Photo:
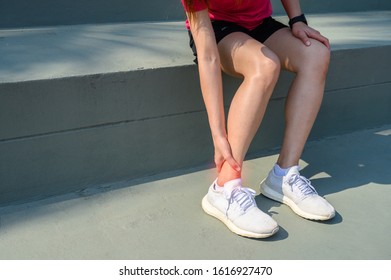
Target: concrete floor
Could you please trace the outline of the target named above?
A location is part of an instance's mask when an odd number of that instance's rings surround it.
[[[200,202],[215,174],[214,169],[202,169],[150,178],[97,189],[87,189],[81,192],[30,203],[0,208],[0,259],[89,259],[93,260],[106,259],[152,260],[197,259],[201,260],[216,259],[231,259],[308,260],[312,259],[337,260],[343,259],[382,260],[391,260],[391,246],[389,234],[391,230],[391,215],[389,209],[391,205],[391,125],[381,128],[360,131],[350,134],[308,143],[301,162],[303,174],[311,178],[319,193],[327,198],[337,210],[336,218],[328,222],[312,222],[298,217],[287,207],[259,195],[255,196],[258,206],[273,217],[280,224],[280,231],[270,239],[257,240],[240,237],[232,233],[219,221],[205,214],[200,207]],[[259,193],[258,184],[276,161],[277,151],[272,152],[247,160],[244,167],[244,183]]]

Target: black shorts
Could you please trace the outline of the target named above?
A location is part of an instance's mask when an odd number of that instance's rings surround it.
[[[225,37],[230,34],[236,32],[242,32],[248,35],[258,41],[263,43],[273,34],[280,29],[287,27],[286,25],[270,17],[263,20],[263,21],[259,26],[252,30],[249,30],[237,24],[232,22],[220,21],[212,21],[212,25],[214,30],[216,41],[217,44]],[[194,62],[197,63],[197,52],[196,48],[191,32],[189,31],[190,42],[189,43],[195,57]]]

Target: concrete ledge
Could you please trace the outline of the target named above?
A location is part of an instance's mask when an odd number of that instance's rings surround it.
[[[135,70],[152,69],[193,65],[191,52],[188,47],[188,36],[182,21],[150,22],[118,24],[82,25],[16,29],[0,29],[0,83],[9,83],[34,80],[43,80],[100,74],[127,72]],[[372,47],[387,46],[391,44],[391,11],[386,11],[308,15],[309,23],[330,39],[333,51],[342,50],[358,49]],[[284,22],[288,21],[286,17],[275,17]]]
[[[197,71],[187,45],[187,35],[182,22],[165,22],[110,25],[97,25],[0,31],[0,52],[6,55],[0,57],[0,153],[2,157],[0,164],[0,201],[1,205],[55,195],[91,186],[133,179],[168,171],[208,165],[212,156],[212,148],[203,104],[198,83]],[[389,124],[391,119],[391,33],[391,12],[381,12],[319,15],[309,18],[312,24],[330,38],[333,46],[332,58],[323,106],[310,139],[318,139],[362,129]],[[283,72],[260,130],[250,150],[251,155],[279,146],[283,129],[283,106],[292,75]],[[240,81],[224,76],[227,106]]]
[[[82,24],[121,23],[125,22],[150,21],[166,21],[181,20],[185,17],[182,6],[179,0],[166,0],[162,1],[148,0],[141,1],[133,0],[113,0],[109,1],[101,0],[81,0],[77,1],[59,0],[43,0],[37,1],[15,0],[2,0],[0,3],[0,28],[17,28],[37,26],[71,25]],[[348,1],[333,0],[323,1],[301,0],[301,6],[306,13],[319,13],[363,11],[384,10],[391,10],[391,5],[390,1],[384,0],[374,0],[370,1],[362,0],[358,0],[354,1],[354,5]],[[275,14],[281,14],[283,10],[280,0],[271,0]]]

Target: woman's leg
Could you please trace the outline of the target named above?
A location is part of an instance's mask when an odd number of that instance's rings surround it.
[[[285,110],[286,116],[286,125],[282,148],[277,162],[279,166],[287,170],[279,170],[276,166],[262,182],[260,188],[263,195],[272,199],[288,205],[296,213],[300,216],[312,220],[327,220],[335,216],[335,209],[323,197],[319,196],[309,180],[300,175],[298,164],[309,134],[319,110],[323,95],[330,54],[329,49],[316,40],[311,40],[311,46],[305,46],[302,41],[294,37],[288,28],[284,28],[275,33],[264,43],[278,55],[284,68],[297,74],[288,93]]]
[[[286,103],[285,112],[286,127],[281,152],[277,162],[282,168],[287,168],[298,164],[306,142],[319,110],[322,101],[330,57],[330,53],[329,49],[319,42],[315,40],[311,40],[311,46],[305,46],[300,40],[293,36],[287,27],[276,32],[266,40],[265,45],[278,55],[282,67],[292,72],[297,73],[289,91]]]
[[[250,144],[258,129],[265,112],[267,104],[278,79],[280,68],[280,62],[277,56],[265,46],[242,32],[236,32],[230,34],[220,41],[218,45],[222,67],[223,71],[230,75],[243,77],[243,81],[236,93],[230,106],[227,123],[228,140],[231,146],[233,156],[238,163],[242,164]],[[230,167],[229,163],[224,163],[221,171],[218,177],[218,183],[221,187],[225,182],[241,177],[241,174]]]

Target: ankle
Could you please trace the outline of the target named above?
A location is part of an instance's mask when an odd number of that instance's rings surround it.
[[[241,178],[241,172],[239,171],[234,170],[229,164],[226,163],[225,162],[221,171],[218,176],[217,180],[217,184],[220,186],[224,186],[224,184],[230,181]]]
[[[217,185],[220,186],[224,186],[227,182],[238,179],[241,179],[241,176],[240,175],[236,176],[225,177],[221,177],[220,174],[217,180]]]
[[[284,168],[282,167],[277,163],[276,163],[273,168],[273,171],[275,175],[280,176],[284,176],[288,173],[289,167]]]

